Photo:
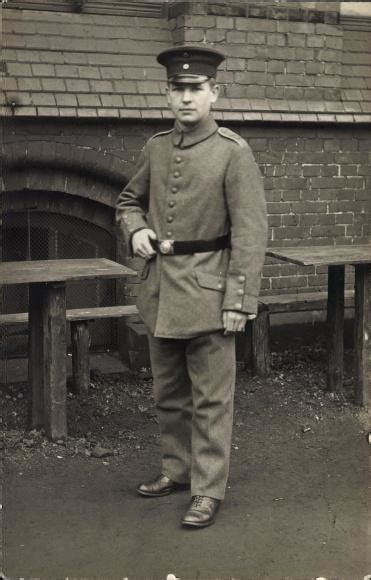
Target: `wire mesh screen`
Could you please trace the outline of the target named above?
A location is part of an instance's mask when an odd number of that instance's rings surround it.
[[[3,214],[2,261],[89,258],[99,257],[115,259],[115,246],[113,236],[102,228],[78,218],[54,213],[28,210],[21,212],[8,212]],[[80,308],[111,305],[115,303],[115,282],[111,280],[93,280],[73,281],[67,283],[67,308]],[[0,356],[22,356],[27,354],[28,331],[26,325],[2,327],[0,346]],[[3,300],[2,309],[3,313],[28,312],[28,290],[26,285],[15,285],[3,288]],[[103,320],[92,323],[92,348],[99,349],[111,347],[115,340],[115,326],[113,321]]]

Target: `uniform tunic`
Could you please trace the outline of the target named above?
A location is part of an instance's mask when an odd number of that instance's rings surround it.
[[[189,132],[182,132],[177,124],[173,130],[157,134],[148,141],[142,152],[134,175],[120,195],[117,202],[117,216],[129,246],[132,235],[140,229],[148,227],[154,230],[159,240],[169,239],[183,241],[217,238],[226,234],[230,234],[231,248],[217,251],[187,255],[159,255],[147,262],[144,269],[137,302],[139,311],[146,325],[155,337],[172,338],[188,338],[223,329],[222,310],[233,310],[246,313],[256,313],[267,234],[266,206],[261,175],[248,144],[235,133],[225,128],[220,128],[209,116]]]

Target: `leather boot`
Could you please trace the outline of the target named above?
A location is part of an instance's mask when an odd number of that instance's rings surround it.
[[[161,497],[183,489],[189,488],[189,484],[184,484],[178,483],[173,481],[165,475],[161,474],[153,479],[147,482],[141,484],[137,487],[136,491],[141,495],[149,497]]]
[[[221,501],[210,497],[197,495],[192,497],[192,501],[189,509],[182,520],[182,526],[195,527],[199,528],[208,526],[214,523],[216,514],[219,508]]]

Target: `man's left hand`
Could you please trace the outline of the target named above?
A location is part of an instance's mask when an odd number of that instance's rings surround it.
[[[242,313],[237,311],[227,310],[223,312],[223,319],[224,333],[225,335],[238,332],[243,332],[247,321],[256,318],[255,314]]]

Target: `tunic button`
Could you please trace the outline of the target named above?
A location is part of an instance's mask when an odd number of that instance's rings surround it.
[[[167,233],[167,237],[170,238],[172,235],[172,231],[168,231]]]
[[[178,192],[178,188],[174,186],[174,188],[173,186],[171,190],[172,192],[172,193],[176,194]]]
[[[180,163],[182,160],[182,158],[178,156],[175,158],[175,162],[178,163]]]
[[[236,309],[240,309],[242,308],[242,304],[240,303],[235,303],[235,305],[234,305]]]
[[[172,216],[168,216],[167,218],[167,222],[171,223],[172,221],[173,223],[173,217]]]
[[[238,296],[239,294],[240,296],[244,294],[244,290],[243,289],[239,289],[237,292]]]
[[[238,277],[238,281],[242,283],[243,282],[245,281],[245,276],[242,275]]]
[[[218,283],[217,286],[218,289],[222,289],[223,287],[222,283]]]
[[[176,178],[180,176],[180,172],[179,171],[175,171],[173,175],[174,175],[175,179]]]
[[[175,205],[175,201],[169,201],[168,204],[169,207],[174,207]]]

